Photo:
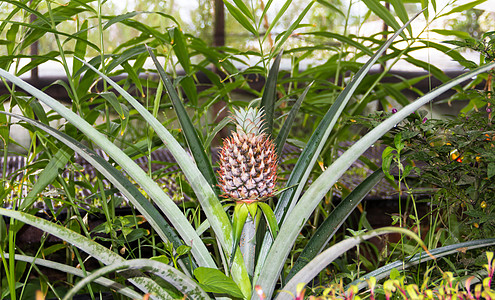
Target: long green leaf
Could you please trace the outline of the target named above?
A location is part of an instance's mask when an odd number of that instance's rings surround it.
[[[426,41],[422,40],[421,43],[423,43],[426,47],[435,49],[442,52],[443,54],[447,55],[457,62],[465,67],[468,67],[468,64],[466,64],[467,59],[460,53],[456,51],[445,45],[440,44],[430,41]]]
[[[13,5],[31,14],[35,15],[37,20],[44,23],[48,25],[50,24],[50,20],[43,14],[38,11],[39,10],[33,9],[31,8],[24,3],[18,1],[6,0],[1,1],[7,3],[8,3]]]
[[[298,112],[301,105],[310,89],[313,84],[312,81],[306,88],[301,95],[296,101],[293,105],[281,129],[274,142],[277,148],[277,157],[280,158],[288,136]]]
[[[215,264],[204,244],[180,209],[175,204],[170,198],[135,162],[122,152],[122,150],[108,140],[104,135],[99,132],[79,116],[48,95],[32,86],[21,79],[0,68],[0,76],[5,78],[50,107],[59,114],[75,126],[103,150],[127,172],[150,196],[165,214],[174,227],[178,232],[182,239],[191,243],[192,248],[191,252],[199,265],[210,267],[215,267]],[[123,91],[124,90],[112,81],[117,87]],[[187,160],[191,160],[185,153]]]
[[[124,263],[126,260],[110,250],[103,246],[69,229],[38,217],[29,214],[7,209],[0,208],[0,215],[10,217],[30,225],[55,236],[80,249],[89,254],[98,260],[105,264]],[[133,276],[139,276],[128,279],[132,282],[145,293],[152,292],[158,295],[162,295],[166,298],[170,298],[167,293],[154,282],[150,278],[142,277],[142,274],[133,274]]]
[[[91,274],[90,272],[85,272],[79,268],[77,268],[64,264],[30,256],[15,254],[15,260],[19,261],[28,262],[28,263],[49,268],[77,276],[83,278]],[[142,299],[143,295],[139,293],[112,280],[102,277],[97,279],[93,282],[105,287],[110,288],[118,293],[128,297],[132,299]],[[3,253],[7,259],[9,257],[9,253]]]
[[[329,241],[351,213],[370,191],[377,184],[384,178],[383,170],[379,169],[369,176],[354,189],[346,198],[341,201],[318,228],[299,255],[287,277],[286,282],[288,281],[310,261],[324,249]]]
[[[318,3],[339,14],[342,18],[346,18],[346,14],[339,9],[336,5],[332,3],[334,1],[318,0],[317,1]]]
[[[102,16],[102,18],[110,20],[104,25],[103,30],[107,29],[107,28],[116,23],[123,23],[127,20],[132,18],[137,15],[144,14],[157,14],[172,21],[176,24],[179,25],[179,24],[176,19],[172,16],[171,15],[156,11],[141,11],[137,12],[136,11],[132,12],[129,12],[121,15],[115,16],[107,16],[109,15]]]
[[[393,6],[394,10],[396,14],[404,24],[405,23],[408,21],[408,16],[404,3],[404,1],[400,0],[391,0],[390,2]],[[412,35],[412,30],[411,26],[407,26],[407,29],[410,35]]]
[[[127,49],[118,55],[113,57],[113,59],[108,65],[106,68],[106,71],[109,72],[113,70],[115,68],[119,66],[124,62],[126,62],[134,57],[146,52],[146,49],[144,45],[137,45],[137,46]]]
[[[277,238],[274,242],[265,260],[270,262],[268,266],[264,266],[257,280],[257,284],[260,285],[265,293],[273,291],[276,281],[288,255],[292,246],[296,239],[298,234],[318,204],[321,200],[335,183],[350,166],[358,158],[372,145],[382,136],[409,115],[448,90],[457,85],[479,74],[487,71],[495,66],[495,62],[493,62],[466,73],[444,84],[405,107],[390,117],[372,130],[358,141],[343,154],[314,181],[306,191],[292,211],[288,215],[281,226],[279,234]]]
[[[100,277],[112,272],[123,270],[140,270],[152,273],[157,276],[158,276],[169,283],[186,296],[191,299],[210,299],[210,297],[200,288],[196,282],[173,267],[158,261],[147,259],[134,259],[118,263],[117,263],[103,267],[93,272],[82,279],[64,296],[63,300],[69,300],[79,292],[83,288]],[[155,294],[151,296],[160,296],[160,294]]]
[[[427,62],[417,59],[410,57],[406,57],[405,60],[410,63],[418,67],[422,68],[426,71],[434,76],[438,79],[443,82],[446,82],[451,78],[445,74],[441,69]]]
[[[374,277],[378,280],[382,279],[390,275],[390,272],[394,269],[403,270],[415,265],[431,260],[433,258],[423,252],[407,257],[403,260],[396,261],[370,272],[349,284],[347,287],[348,288],[352,285],[357,285],[360,290],[367,286],[365,280]],[[465,242],[436,248],[429,251],[432,255],[438,258],[466,251],[483,247],[487,247],[495,245],[495,237],[490,239],[484,239]]]
[[[388,25],[392,27],[395,31],[398,31],[401,27],[389,10],[388,10],[377,0],[363,0],[366,6]],[[405,39],[407,38],[401,31],[401,36]]]
[[[273,63],[266,80],[260,106],[264,110],[265,130],[265,134],[271,135],[273,131],[273,127],[274,111],[275,103],[277,99],[277,82],[279,73],[279,69],[283,51],[280,51]]]
[[[242,13],[247,17],[253,21],[255,20],[253,15],[249,9],[246,5],[243,0],[233,0],[233,1]]]
[[[284,4],[282,6],[277,13],[277,15],[272,19],[268,28],[264,34],[262,41],[263,44],[268,36],[269,37],[273,28],[277,25],[280,19],[285,13],[292,2],[292,0],[286,0]],[[270,6],[272,1],[271,1],[266,4],[266,5],[264,10],[260,18],[260,22],[262,22],[267,11]]]
[[[34,202],[37,200],[38,194],[42,192],[47,186],[53,182],[61,172],[59,171],[64,168],[72,156],[72,152],[66,147],[61,147],[50,160],[47,165],[39,175],[38,179],[30,190],[27,195],[23,200],[19,208],[21,210],[30,209]]]
[[[77,40],[76,43],[74,52],[74,56],[78,57],[82,59],[85,57],[88,43],[85,41],[88,40],[88,22],[89,21],[85,20],[84,21],[81,25],[80,30],[80,36],[82,39]],[[73,68],[72,71],[73,76],[75,75],[77,71],[81,68],[82,64],[79,60],[74,59],[72,63]],[[73,80],[76,82],[79,80]]]
[[[26,47],[42,37],[44,35],[49,32],[57,35],[64,36],[68,38],[78,40],[82,40],[86,42],[89,46],[96,50],[100,50],[95,44],[88,41],[76,35],[72,35],[65,32],[60,31],[52,29],[47,26],[41,26],[28,23],[19,22],[11,21],[11,23],[26,27],[33,29],[29,35],[28,35],[24,41],[23,46],[25,45]]]
[[[175,232],[157,210],[125,176],[103,158],[86,146],[67,135],[47,125],[25,117],[5,112],[0,112],[1,113],[24,121],[48,133],[56,138],[75,151],[96,169],[118,189],[140,212],[164,241],[171,241],[176,248],[183,244],[178,237]],[[54,158],[50,162],[47,167],[41,175],[46,176],[52,180],[52,173],[60,174],[60,169],[65,166],[68,159],[67,149],[61,149]],[[33,200],[27,201],[25,199],[20,208],[29,208]],[[41,177],[38,181],[45,185],[52,182]],[[50,173],[44,174],[45,170],[49,170]],[[40,189],[33,189],[37,191]]]
[[[461,31],[444,29],[433,29],[430,31],[446,36],[454,36],[460,39],[470,39],[472,38],[470,34],[469,33],[465,31]]]
[[[251,33],[256,36],[259,34],[242,11],[234,6],[226,0],[223,0],[224,3],[227,9],[231,15],[238,23]]]
[[[217,181],[211,164],[206,154],[202,144],[198,136],[195,128],[184,106],[166,73],[154,54],[151,48],[147,47],[148,51],[153,61],[161,79],[168,93],[176,113],[182,129],[192,154],[199,169],[209,184],[218,194],[217,188]]]
[[[278,40],[276,45],[274,49],[272,50],[271,55],[275,55],[275,53],[279,53],[287,39],[292,35],[294,31],[299,25],[303,19],[309,11],[314,3],[316,2],[316,0],[312,0],[298,15],[297,19],[293,22],[281,37],[277,37]]]
[[[232,237],[232,225],[217,196],[213,188],[205,178],[189,155],[180,145],[163,125],[145,108],[125,90],[107,76],[102,73],[90,65],[84,62],[87,66],[103,78],[134,107],[155,131],[170,151],[188,180],[196,195],[206,216],[220,243],[227,256],[235,255],[234,263],[231,267],[231,271],[233,278],[246,296],[251,294],[251,283],[246,271],[240,250],[233,254],[231,253]],[[204,247],[204,244],[196,239],[197,235],[196,233],[189,232],[189,228],[192,228],[188,221],[181,221],[187,224],[176,223],[171,220],[173,226],[177,229],[184,240],[191,242],[193,248],[192,252],[197,254],[209,254]],[[160,199],[152,196],[162,210],[167,211],[171,208]],[[215,266],[210,255],[201,257],[203,262],[208,262],[211,266],[200,264],[200,266],[213,267]],[[184,214],[179,216],[174,213],[168,218],[172,217],[176,221],[185,219]],[[165,195],[168,202],[169,198],[161,189],[161,194]],[[139,183],[139,177],[135,176],[134,179]],[[198,253],[196,247],[203,249]],[[152,191],[156,196],[158,191]],[[186,234],[194,238],[185,237]],[[174,205],[174,210],[178,208]],[[187,231],[181,231],[185,228]]]
[[[487,1],[488,0],[478,0],[476,1],[471,1],[465,4],[454,7],[453,9],[439,16],[439,18],[441,17],[455,13],[463,12],[472,8]]]
[[[299,185],[296,190],[289,190],[283,194],[276,208],[275,213],[280,222],[285,214],[290,209],[287,205],[291,199],[296,199],[298,198],[311,171],[311,167],[313,166],[337,120],[358,86],[365,77],[367,73],[386,49],[390,46],[393,41],[404,29],[408,25],[420,14],[418,13],[386,42],[380,48],[355,75],[352,80],[339,95],[322,120],[310,138],[305,149],[303,151],[300,158],[297,162],[286,186]]]
[[[309,176],[312,168],[325,143],[340,115],[360,83],[374,64],[390,45],[393,41],[420,13],[418,13],[386,42],[380,48],[362,67],[356,74],[351,81],[339,95],[333,104],[320,122],[317,128],[313,133],[295,165],[287,182],[285,187],[297,186],[297,189],[290,189],[284,192],[277,203],[274,213],[280,225],[286,218],[287,213],[291,211],[300,195]],[[260,252],[259,257],[254,276],[254,281],[263,280],[274,280],[270,284],[271,289],[275,283],[275,273],[273,269],[270,275],[265,278],[258,278],[264,269],[264,264],[267,258],[268,252],[273,243],[270,235],[266,234]]]
[[[129,12],[118,16],[111,19],[104,25],[103,30],[105,30],[109,27],[114,24],[122,21],[128,19],[132,18],[137,15],[141,13],[140,12],[132,11],[134,12]]]
[[[367,47],[361,43],[360,43],[348,36],[336,33],[323,31],[317,31],[315,32],[310,32],[300,34],[302,35],[312,35],[314,36],[327,38],[334,39],[343,43],[346,45],[354,47],[371,56],[373,55],[373,53],[369,47]]]
[[[186,42],[184,36],[184,35],[180,29],[175,27],[171,29],[170,28],[169,33],[172,37],[172,43],[174,52],[179,62],[187,75],[191,72],[191,64],[189,54],[187,50]],[[148,47],[148,53],[150,50]]]

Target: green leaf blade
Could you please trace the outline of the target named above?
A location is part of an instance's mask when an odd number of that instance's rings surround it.
[[[273,129],[274,109],[277,98],[277,83],[279,71],[280,64],[283,52],[282,50],[277,56],[269,72],[265,85],[260,105],[264,112],[265,127],[265,131],[268,135],[272,135]]]
[[[199,169],[212,188],[219,194],[217,186],[217,180],[210,162],[206,154],[202,144],[198,136],[195,128],[184,106],[171,82],[160,63],[158,61],[151,48],[147,48],[164,85],[169,95],[177,115],[187,141]]]
[[[233,296],[237,298],[243,298],[243,294],[235,282],[229,277],[220,271],[216,269],[207,268],[203,267],[199,267],[194,270],[194,275],[198,281],[201,287],[207,292],[215,293],[220,294],[225,294]]]

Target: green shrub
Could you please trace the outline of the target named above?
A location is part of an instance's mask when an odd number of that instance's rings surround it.
[[[435,282],[426,273],[423,278],[423,282],[419,285],[415,284],[407,284],[404,276],[401,276],[397,270],[386,280],[382,284],[378,284],[376,278],[372,277],[367,280],[367,291],[360,293],[357,285],[353,285],[346,287],[341,283],[335,283],[327,287],[322,288],[320,295],[311,295],[307,299],[316,300],[324,300],[343,299],[350,300],[369,299],[373,300],[378,299],[402,299],[406,300],[429,299],[495,299],[495,291],[491,286],[495,270],[494,252],[485,252],[488,262],[482,271],[471,275],[461,277],[454,277],[453,272],[444,272],[441,280]],[[303,299],[306,292],[303,285],[299,285],[294,299],[298,300]]]

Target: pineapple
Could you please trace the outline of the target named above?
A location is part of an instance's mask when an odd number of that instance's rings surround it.
[[[236,125],[236,131],[232,133],[231,137],[224,139],[224,144],[221,150],[220,155],[219,185],[225,193],[223,196],[234,200],[239,203],[244,203],[248,204],[263,200],[273,195],[276,178],[277,158],[275,147],[270,137],[264,132],[263,111],[256,108],[249,108],[245,110],[242,108],[234,111],[232,118]]]

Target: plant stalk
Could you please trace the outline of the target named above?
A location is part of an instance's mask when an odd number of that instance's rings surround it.
[[[244,259],[245,264],[248,275],[252,278],[253,274],[255,265],[255,259],[256,237],[256,224],[252,217],[249,215],[244,225],[241,236],[240,241],[239,247]]]

